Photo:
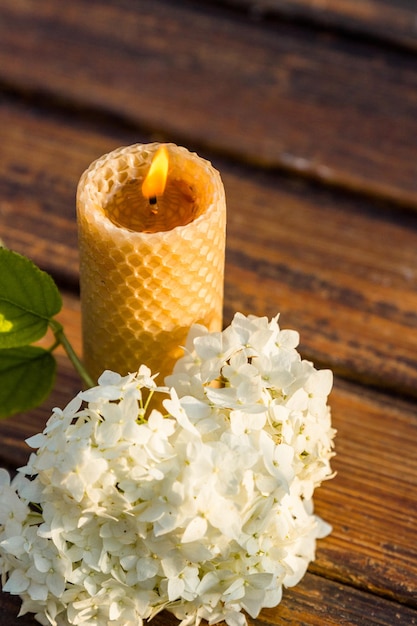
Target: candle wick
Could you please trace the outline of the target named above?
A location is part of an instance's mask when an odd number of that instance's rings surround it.
[[[152,196],[150,197],[149,198],[149,202],[151,209],[151,213],[155,215],[158,213],[157,197],[156,196]]]

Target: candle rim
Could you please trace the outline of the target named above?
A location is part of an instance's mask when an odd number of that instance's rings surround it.
[[[84,215],[105,226],[107,230],[117,232],[126,232],[131,237],[148,240],[153,237],[167,236],[171,233],[180,233],[189,229],[190,225],[197,225],[207,219],[214,213],[222,214],[225,201],[225,192],[219,171],[206,159],[182,146],[172,143],[151,142],[146,144],[138,143],[117,148],[95,159],[83,173],[80,179],[77,189],[77,212],[82,204]],[[88,187],[94,184],[94,179],[97,175],[98,170],[117,161],[121,156],[125,156],[131,161],[143,152],[150,152],[152,157],[160,146],[165,146],[169,152],[173,151],[175,155],[180,154],[185,154],[189,161],[194,160],[201,166],[201,171],[205,168],[209,169],[212,186],[212,197],[202,212],[186,224],[178,224],[166,230],[158,230],[151,232],[132,229],[126,226],[117,224],[106,213],[105,206],[95,200],[88,191]],[[138,169],[139,164],[130,163],[131,170]],[[126,177],[124,184],[135,178]],[[144,159],[143,163],[148,162]]]

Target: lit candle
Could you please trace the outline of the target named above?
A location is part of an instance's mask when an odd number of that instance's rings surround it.
[[[142,185],[142,192],[144,197],[148,199],[151,206],[151,213],[156,214],[158,210],[157,203],[157,198],[163,194],[165,190],[168,173],[169,158],[167,150],[165,146],[161,146],[156,153],[152,161],[151,165]]]
[[[80,179],[77,194],[77,210],[80,256],[80,275],[84,360],[89,373],[96,379],[107,368],[123,374],[136,371],[143,362],[159,375],[157,380],[161,385],[181,355],[190,326],[195,323],[203,324],[211,331],[221,330],[222,322],[226,212],[224,190],[219,173],[206,161],[195,154],[173,144],[139,144],[115,150],[92,163]]]

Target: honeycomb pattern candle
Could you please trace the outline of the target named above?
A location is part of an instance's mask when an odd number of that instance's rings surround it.
[[[82,174],[77,191],[77,213],[79,237],[84,362],[91,376],[96,380],[105,368],[124,374],[136,371],[141,363],[147,364],[154,373],[159,373],[157,380],[161,385],[181,354],[189,328],[194,323],[202,323],[211,330],[221,330],[222,322],[226,212],[224,190],[219,173],[207,161],[183,148],[172,144],[161,145],[154,143],[120,148],[98,159]]]

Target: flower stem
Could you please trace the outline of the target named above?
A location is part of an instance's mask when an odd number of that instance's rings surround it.
[[[96,384],[90,376],[74,350],[65,333],[62,325],[52,318],[49,322],[50,327],[54,334],[56,340],[50,351],[52,351],[58,344],[62,345],[75,369],[87,387],[92,387]]]

